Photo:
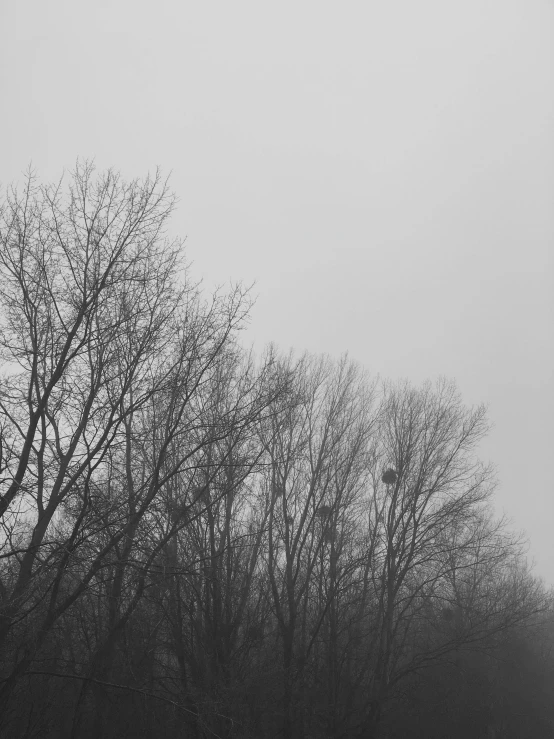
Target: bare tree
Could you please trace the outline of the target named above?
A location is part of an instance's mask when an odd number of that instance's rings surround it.
[[[260,431],[268,463],[264,490],[269,508],[267,555],[267,573],[283,651],[283,676],[284,736],[293,736],[295,731],[302,733],[302,713],[295,715],[293,704],[293,688],[336,596],[340,567],[338,563],[348,529],[348,509],[358,493],[359,476],[370,447],[372,426],[372,386],[366,384],[359,369],[345,359],[336,364],[325,358],[315,358],[305,355],[294,367],[293,391],[281,409],[271,417],[271,423]],[[318,574],[319,607],[313,614],[312,588]],[[336,618],[332,611],[330,625],[332,632],[336,627]]]
[[[473,643],[525,618],[542,604],[533,585],[523,578],[530,590],[513,597],[515,585],[507,588],[504,577],[514,577],[514,562],[522,556],[519,542],[491,519],[487,507],[494,485],[491,469],[482,465],[476,456],[476,446],[487,430],[485,408],[464,408],[454,384],[440,380],[436,385],[415,389],[406,384],[385,386],[379,433],[379,452],[373,475],[370,526],[370,630],[367,647],[369,707],[360,736],[374,737],[383,706],[394,687],[407,675],[441,658],[461,644]],[[431,638],[428,626],[434,618],[442,635]],[[480,596],[482,606],[479,618],[475,609]],[[454,620],[458,629],[443,628]]]
[[[1,236],[2,300],[6,311],[1,346],[13,369],[3,379],[0,394],[4,457],[0,514],[3,520],[2,614],[0,640],[4,642],[12,628],[23,629],[28,622],[27,650],[16,662],[2,690],[9,691],[59,616],[76,601],[106,566],[115,567],[109,601],[118,604],[129,560],[142,520],[166,484],[206,445],[227,437],[234,424],[247,424],[257,413],[253,397],[229,411],[236,416],[206,423],[206,391],[249,306],[240,288],[205,304],[180,268],[180,243],[166,240],[163,231],[174,201],[161,177],[125,184],[112,171],[95,179],[91,166],[78,166],[68,188],[39,186],[31,176],[22,195],[12,191],[5,207]],[[101,526],[104,540],[89,559],[78,556],[83,546],[90,556],[89,526]],[[110,633],[128,619],[129,605],[123,614],[112,610]],[[73,514],[61,521],[62,506]],[[146,554],[146,561],[152,560],[156,551]]]

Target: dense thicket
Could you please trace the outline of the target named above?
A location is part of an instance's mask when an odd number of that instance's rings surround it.
[[[554,631],[548,596],[527,569],[521,541],[490,513],[493,477],[475,454],[488,425],[483,408],[465,408],[453,384],[445,381],[420,387],[376,382],[347,359],[284,356],[274,349],[255,359],[241,348],[237,337],[249,312],[248,295],[238,287],[207,301],[189,278],[180,243],[168,240],[164,232],[174,201],[160,177],[127,183],[111,172],[97,177],[90,166],[80,166],[67,187],[41,186],[30,176],[23,191],[10,191],[2,207],[0,233],[3,373],[0,386],[0,728],[6,737],[295,737],[427,737],[543,737],[553,733]]]

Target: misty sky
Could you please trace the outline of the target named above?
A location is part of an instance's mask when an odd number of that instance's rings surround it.
[[[231,280],[256,281],[257,300],[246,341],[338,355],[346,351],[376,374],[419,382],[442,374],[456,379],[467,404],[486,402],[494,428],[481,453],[498,467],[497,503],[529,537],[538,573],[554,584],[554,430],[554,2],[550,0],[389,0],[294,2],[94,0],[0,0],[0,180],[3,186],[19,178],[31,161],[42,179],[55,179],[79,157],[94,157],[99,168],[112,166],[129,178],[161,166],[181,200],[171,228],[187,238],[188,257],[208,288]]]

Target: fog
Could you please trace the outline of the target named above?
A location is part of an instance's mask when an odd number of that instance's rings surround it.
[[[160,166],[181,199],[170,228],[185,237],[193,271],[209,287],[242,279],[258,298],[244,340],[260,348],[269,343],[337,356],[345,352],[376,374],[418,382],[443,375],[456,380],[467,404],[487,403],[493,427],[481,454],[498,468],[497,506],[528,534],[539,575],[554,583],[552,477],[548,472],[554,441],[553,341],[554,131],[554,4],[541,0],[441,2],[231,2],[19,2],[4,0],[1,9],[0,75],[3,101],[0,123],[3,186],[19,179],[30,163],[43,180],[57,178],[80,158],[94,158],[99,168],[113,167],[129,178]]]

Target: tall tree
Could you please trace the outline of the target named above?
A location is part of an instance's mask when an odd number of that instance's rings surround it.
[[[24,644],[1,691],[8,692],[56,621],[86,590],[105,566],[115,567],[110,587],[110,633],[127,618],[118,605],[130,554],[143,519],[166,484],[207,445],[227,437],[233,425],[244,425],[255,417],[260,398],[240,399],[227,417],[208,423],[206,405],[213,403],[207,390],[248,310],[246,295],[238,288],[205,304],[183,269],[180,242],[167,240],[164,231],[174,200],[160,176],[126,184],[112,171],[96,177],[90,165],[81,165],[74,172],[67,187],[39,185],[31,175],[22,194],[12,190],[4,206],[0,238],[1,299],[4,307],[1,347],[9,368],[0,388],[3,451],[0,508],[3,529],[2,612],[0,622],[0,647],[15,627]],[[89,534],[91,524],[102,527],[103,539],[91,552]],[[61,521],[60,514],[70,508],[72,515]]]

